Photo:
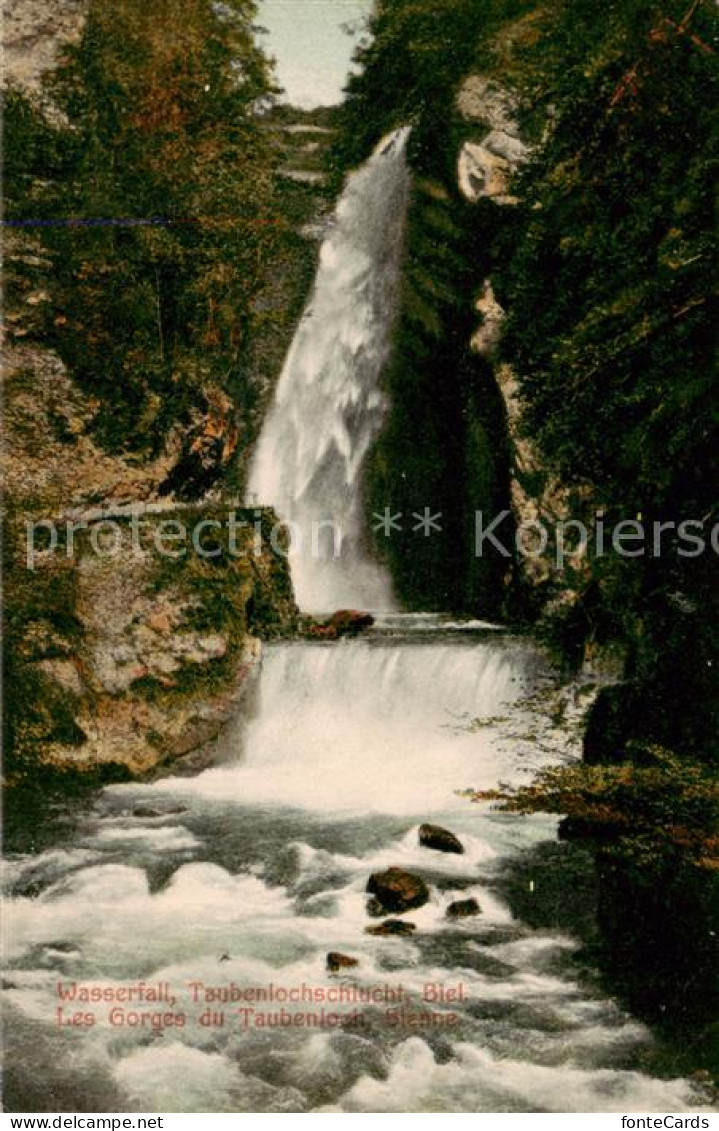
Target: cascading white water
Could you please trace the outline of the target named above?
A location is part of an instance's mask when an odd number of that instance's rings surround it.
[[[384,571],[369,558],[365,544],[361,473],[364,460],[380,429],[388,405],[379,383],[389,351],[396,311],[408,187],[408,172],[405,152],[410,129],[403,127],[382,141],[365,165],[349,177],[330,231],[321,249],[319,268],[312,293],[297,330],[254,456],[249,479],[249,493],[257,503],[274,506],[293,534],[292,571],[298,603],[308,611],[329,611],[342,607],[382,609],[393,608],[391,585]]]
[[[532,686],[539,664],[533,649],[497,640],[488,644],[441,637],[433,643],[402,639],[345,641],[328,648],[307,642],[269,651],[264,663],[260,712],[249,728],[242,761],[207,772],[186,786],[206,797],[239,797],[258,804],[277,803],[336,814],[363,813],[420,814],[467,807],[453,791],[471,778],[473,784],[490,787],[509,772],[506,756],[492,744],[461,729],[474,716],[492,716]]]
[[[416,623],[407,637],[370,636],[331,645],[296,641],[267,647],[258,716],[249,728],[244,757],[196,776],[112,787],[45,851],[9,859],[5,994],[11,1036],[6,1091],[9,1111],[273,1112],[692,1112],[708,1110],[706,1097],[688,1080],[659,1078],[651,1072],[652,1043],[648,1032],[582,976],[571,955],[577,944],[561,927],[545,858],[532,853],[552,840],[554,821],[535,817],[518,822],[457,796],[456,790],[521,780],[546,758],[550,734],[522,699],[544,688],[551,675],[529,642],[492,633],[420,632]],[[417,930],[407,938],[368,935],[367,879],[374,870],[402,866],[423,875],[432,889],[428,903],[407,915]],[[103,994],[168,984],[174,1003],[124,1006],[118,1024],[107,1001],[67,1006],[64,1015],[91,1010],[97,1023],[68,1028],[57,1024],[59,989],[75,984]],[[535,926],[516,919],[501,875],[519,847],[532,877]],[[449,855],[420,846],[417,826],[425,820],[446,823],[463,842],[463,855]],[[221,1024],[209,1024],[191,988],[200,983],[227,998]],[[461,1004],[427,1006],[426,986],[464,987]],[[462,922],[447,917],[450,903],[471,897],[482,913]],[[359,964],[335,976],[326,969],[329,950],[351,955]],[[375,997],[401,984],[405,1003],[400,1017]],[[452,1027],[424,1028],[417,1021],[429,1008],[438,1019],[454,1016]],[[299,995],[328,995],[336,1025],[323,1020],[321,998]],[[366,994],[360,1010],[336,991]],[[257,1014],[278,1018],[271,1028],[254,1026]],[[538,905],[551,909],[546,925],[536,924]]]

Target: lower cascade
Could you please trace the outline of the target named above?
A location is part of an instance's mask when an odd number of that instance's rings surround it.
[[[323,244],[313,292],[297,329],[254,457],[249,480],[249,494],[263,504],[273,505],[290,529],[293,543],[292,566],[298,604],[308,611],[325,611],[344,606],[386,610],[394,606],[389,579],[367,554],[361,488],[362,464],[383,422],[387,405],[379,381],[388,355],[396,311],[409,175],[405,155],[410,129],[402,128],[383,140],[365,165],[349,177],[328,235]]]
[[[571,917],[583,860],[580,850],[556,843],[553,819],[534,817],[519,822],[461,797],[462,789],[520,780],[556,755],[549,721],[542,730],[528,701],[552,689],[553,675],[531,644],[482,625],[455,626],[436,616],[382,617],[366,636],[338,643],[280,642],[267,646],[257,712],[244,737],[230,735],[224,760],[198,775],[106,788],[90,806],[69,803],[43,831],[44,850],[30,856],[8,844],[6,982],[9,1037],[7,1103],[18,1093],[36,1110],[228,1112],[320,1112],[701,1111],[705,1102],[690,1080],[660,1078],[650,1034],[580,972]],[[386,873],[401,880],[421,876],[421,895],[408,910],[373,911],[367,882]],[[436,826],[451,832],[463,852],[439,851]]]

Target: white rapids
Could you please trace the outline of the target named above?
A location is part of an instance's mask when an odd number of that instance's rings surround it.
[[[410,631],[402,637],[396,616],[391,631],[337,644],[284,642],[267,647],[257,715],[229,761],[193,777],[107,788],[44,852],[11,855],[6,874],[6,999],[9,1035],[7,1101],[10,1111],[363,1112],[701,1111],[707,1102],[692,1082],[652,1073],[653,1041],[648,1031],[598,988],[573,959],[579,945],[564,915],[576,877],[557,888],[570,847],[555,844],[553,820],[508,818],[457,794],[465,788],[526,779],[549,755],[550,723],[541,728],[525,697],[551,690],[552,675],[529,643],[486,629],[465,633],[409,618]],[[410,937],[372,937],[365,888],[371,871],[393,865],[421,872],[432,889],[428,904],[403,916],[417,926]],[[58,988],[76,982],[102,990],[168,984],[174,1005],[124,1005],[124,1016],[147,1014],[146,1022],[111,1024],[109,1002],[75,1007],[96,1014],[94,1027],[67,1028],[57,1025]],[[418,825],[426,820],[448,825],[465,845],[463,855],[448,855],[419,846]],[[528,927],[514,904],[517,876],[543,913]],[[475,897],[483,910],[474,918],[454,922],[445,915],[451,901]],[[460,1004],[427,1004],[427,986],[463,990]],[[351,955],[359,964],[334,975],[326,967],[330,950]],[[217,995],[211,1008],[193,997],[199,982]],[[186,1018],[182,1026],[164,1024],[166,1012]],[[223,1022],[206,1024],[208,1010]]]

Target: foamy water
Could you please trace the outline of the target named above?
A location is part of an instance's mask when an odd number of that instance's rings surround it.
[[[411,632],[406,640],[366,639],[334,645],[291,643],[267,648],[258,714],[235,761],[189,779],[171,778],[149,785],[105,789],[72,836],[41,854],[10,859],[7,916],[7,1000],[14,1045],[9,1055],[9,1098],[33,1095],[29,1110],[71,1110],[295,1112],[699,1111],[705,1102],[690,1081],[660,1079],[646,1070],[654,1046],[649,1032],[594,986],[573,962],[579,943],[561,924],[531,929],[515,917],[501,881],[514,859],[526,859],[555,838],[553,821],[509,819],[457,796],[456,789],[525,778],[538,761],[533,739],[526,734],[525,698],[552,677],[530,646],[504,637],[419,639]],[[404,997],[397,1024],[385,1003],[333,1004],[342,1025],[301,1029],[242,1026],[235,1005],[227,1007],[224,1027],[203,1027],[189,987],[200,982],[212,987],[348,989],[388,993],[401,984]],[[69,1030],[56,1025],[57,985],[136,986],[139,980],[170,985],[189,1021],[184,1028],[112,1027],[105,1020],[90,1029]],[[368,935],[366,882],[372,871],[393,865],[422,873],[431,889],[430,902],[403,917],[417,926],[411,937],[383,938]],[[419,846],[418,824],[429,819],[444,822],[463,840],[464,855],[447,855]],[[460,985],[464,1001],[430,1007],[423,1001],[426,985]],[[482,915],[459,922],[445,917],[450,902],[473,897],[481,904]],[[406,1018],[429,1011],[457,1018],[453,1026],[418,1031]],[[326,971],[329,950],[352,955],[359,964],[337,976]],[[50,1063],[51,1087],[42,1100],[31,1088]],[[469,733],[463,722],[478,717],[487,724]]]

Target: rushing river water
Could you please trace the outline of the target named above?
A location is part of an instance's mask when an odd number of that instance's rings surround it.
[[[596,980],[577,959],[578,942],[563,925],[563,901],[546,869],[561,869],[562,853],[541,868],[539,850],[556,838],[552,820],[509,818],[457,795],[462,789],[524,779],[551,754],[551,733],[525,701],[552,688],[552,675],[530,644],[489,630],[453,630],[428,617],[391,618],[366,638],[334,644],[282,643],[267,647],[256,717],[223,762],[193,778],[171,777],[152,784],[109,787],[44,852],[11,855],[8,865],[9,1106],[12,1110],[309,1112],[408,1112],[700,1110],[702,1099],[687,1080],[658,1078],[660,1059],[649,1033],[597,988]],[[417,925],[410,937],[372,937],[365,888],[371,872],[393,865],[420,872],[430,884],[430,903],[401,917]],[[450,855],[418,845],[418,824],[430,819],[459,835],[465,854]],[[521,887],[534,912],[531,927],[512,910],[512,871],[524,860]],[[450,902],[476,897],[482,914],[459,922],[445,917]],[[100,1002],[63,1001],[74,983],[114,999]],[[332,974],[325,959],[332,950],[354,957],[358,966]],[[59,1025],[58,1005],[64,1021],[91,1012],[96,1024]],[[160,984],[164,1001],[142,1000],[142,994]],[[436,1001],[448,992],[461,1000]]]
[[[511,818],[462,797],[460,791],[526,781],[545,761],[577,756],[583,688],[556,689],[556,678],[532,644],[480,623],[452,625],[438,616],[385,614],[365,636],[332,643],[293,641],[266,646],[255,717],[225,738],[223,758],[198,775],[106,788],[86,805],[61,803],[55,819],[18,830],[8,843],[6,929],[8,1035],[7,1107],[22,1111],[334,1112],[699,1111],[705,1100],[688,1080],[667,1077],[666,1060],[647,1031],[606,995],[582,955],[577,925],[592,918],[591,862],[579,849],[557,844],[554,820]],[[365,548],[360,472],[364,458],[382,422],[385,406],[380,381],[392,334],[407,189],[406,130],[399,130],[350,178],[322,253],[314,295],[297,331],[256,455],[251,489],[299,525],[331,519],[343,526],[341,554],[300,552],[292,562],[300,605],[392,608],[391,583]],[[429,902],[401,917],[415,932],[386,938],[369,933],[367,882],[373,872],[393,866],[421,874],[430,887]],[[447,827],[462,841],[462,855],[420,846],[418,826],[429,821]],[[449,904],[475,899],[482,911],[464,920],[447,917]],[[328,970],[331,951],[357,963]],[[556,696],[553,716],[538,709],[546,696]]]

